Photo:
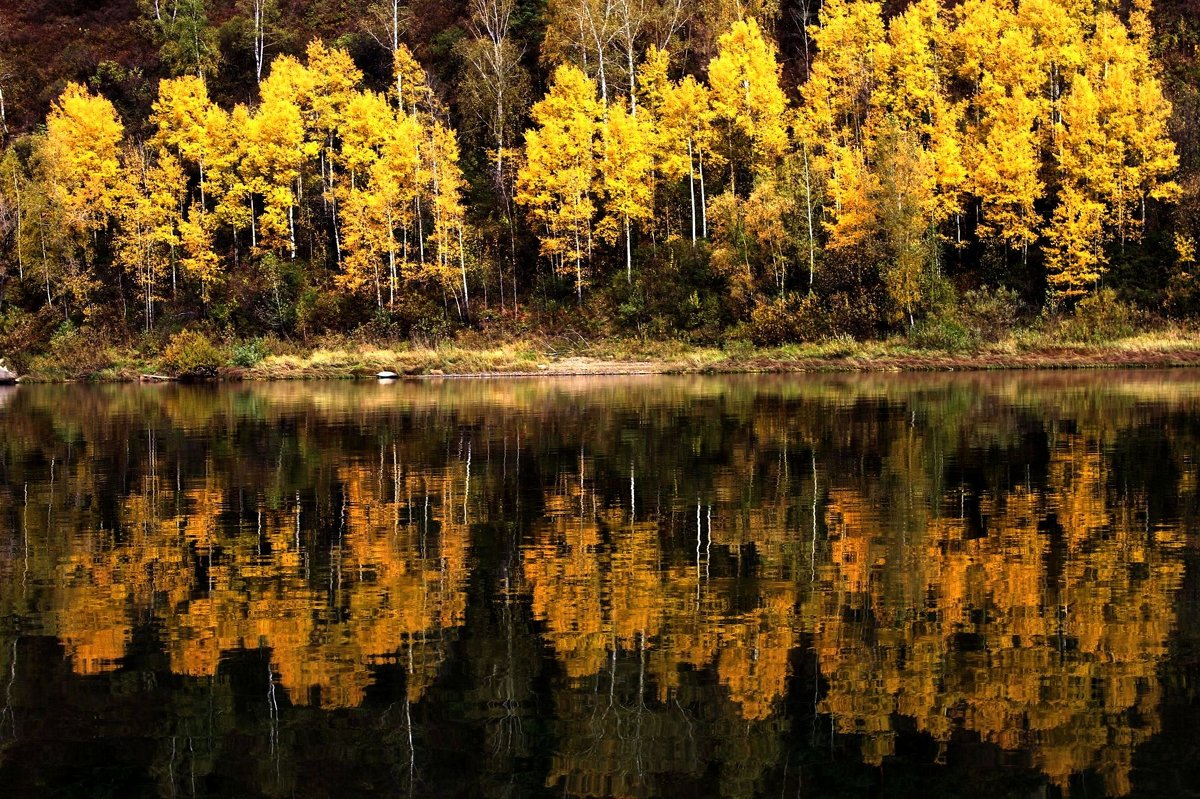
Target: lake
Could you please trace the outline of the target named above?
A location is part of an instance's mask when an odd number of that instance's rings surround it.
[[[635,377],[133,386],[0,386],[0,785],[5,796],[152,797],[560,797],[1159,796],[1200,795],[1200,372]]]

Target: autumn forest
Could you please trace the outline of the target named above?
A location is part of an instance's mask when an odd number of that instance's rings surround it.
[[[1200,310],[1196,240],[1200,237],[1199,26],[1184,2],[1140,0],[752,0],[745,4],[665,0],[490,0],[306,4],[280,0],[166,0],[49,4],[27,0],[0,12],[0,354],[16,360],[74,342],[75,355],[118,340],[156,347],[186,328],[219,339],[357,334],[381,340],[440,339],[465,331],[577,330],[718,342],[734,338],[770,345],[835,337],[950,336],[970,320],[991,319],[999,330],[1118,306],[1136,319],[1186,321]]]

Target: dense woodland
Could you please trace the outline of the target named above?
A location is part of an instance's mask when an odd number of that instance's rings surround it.
[[[13,359],[64,340],[153,342],[189,326],[219,337],[311,337],[330,332],[437,340],[460,330],[564,329],[768,344],[833,336],[879,337],[990,319],[999,330],[1101,304],[1179,320],[1200,311],[1196,239],[1200,236],[1199,25],[1183,0],[937,0],[753,0],[748,4],[662,0],[492,0],[299,3],[291,0],[133,0],[55,3],[25,0],[0,9],[0,351]]]

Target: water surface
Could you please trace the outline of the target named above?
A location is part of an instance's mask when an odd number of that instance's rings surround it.
[[[238,385],[0,388],[0,785],[5,796],[250,797],[1164,796],[1200,794],[1200,579],[1196,526],[1200,485],[1200,373],[1169,373],[623,378]]]

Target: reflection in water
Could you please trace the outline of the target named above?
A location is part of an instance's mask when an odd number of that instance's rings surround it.
[[[1200,376],[1184,372],[1121,376],[682,378],[184,387],[23,387],[4,396],[0,432],[0,781],[32,792],[118,786],[121,795],[387,795],[622,796],[927,794],[934,786],[999,795],[1153,793],[1181,785],[1163,741],[1194,749],[1194,735],[1160,735],[1192,706],[1194,571]]]

